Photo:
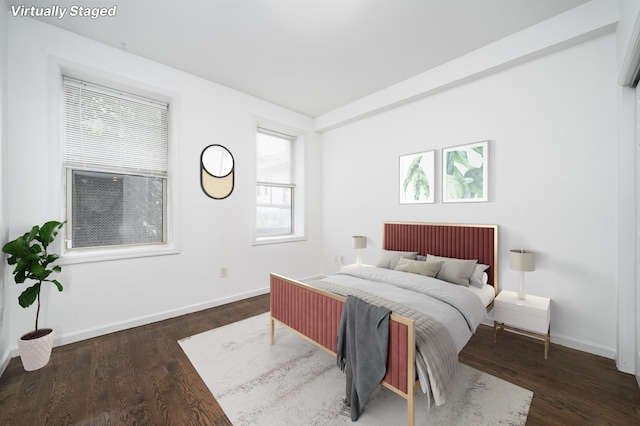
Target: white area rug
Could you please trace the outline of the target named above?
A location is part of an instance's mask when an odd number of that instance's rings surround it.
[[[349,417],[340,414],[345,393],[345,377],[336,366],[335,357],[281,326],[276,326],[276,344],[269,345],[269,313],[257,316],[178,341],[182,348],[230,420],[235,425],[353,425]],[[527,390],[464,365],[460,364],[457,380],[444,405],[427,410],[425,394],[418,390],[416,402],[416,425],[525,425],[533,393]],[[406,425],[406,400],[381,385],[369,401],[356,425]]]

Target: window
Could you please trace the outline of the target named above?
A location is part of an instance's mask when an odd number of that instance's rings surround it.
[[[295,234],[296,227],[294,209],[295,204],[296,188],[294,181],[294,145],[296,137],[272,131],[262,128],[258,128],[256,138],[257,171],[256,194],[256,238],[265,237],[288,236]]]
[[[67,216],[67,250],[163,244],[167,242],[168,121],[168,104],[65,77],[63,77],[62,112],[62,159],[66,178]]]

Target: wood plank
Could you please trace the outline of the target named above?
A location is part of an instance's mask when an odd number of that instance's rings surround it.
[[[18,358],[12,359],[0,380],[0,424],[15,425],[70,424],[83,425],[110,424],[171,424],[230,425],[228,420],[177,343],[180,339],[268,311],[270,296],[264,295],[160,322],[56,348],[48,366],[35,372],[25,372]],[[534,391],[534,396],[526,425],[608,424],[630,425],[640,424],[640,391],[633,376],[617,371],[612,360],[551,344],[548,360],[544,359],[539,343],[515,334],[503,333],[494,345],[492,328],[481,326],[459,357],[461,362]]]
[[[468,345],[461,352],[459,358],[463,363],[533,391],[534,395],[527,425],[607,424],[630,425],[640,424],[640,392],[634,376],[619,372],[616,368],[613,360],[571,349],[551,343],[547,360],[545,360],[539,343],[527,337],[511,333],[503,333],[494,345],[493,340],[493,327],[480,326]]]

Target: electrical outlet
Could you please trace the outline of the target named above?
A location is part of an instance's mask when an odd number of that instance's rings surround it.
[[[220,270],[220,278],[226,278],[228,275],[228,268],[226,267],[221,267]]]

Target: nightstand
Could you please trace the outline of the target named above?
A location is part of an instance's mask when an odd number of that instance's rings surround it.
[[[498,332],[503,330],[512,331],[532,337],[544,341],[544,358],[547,359],[550,339],[550,299],[542,297],[527,295],[527,298],[523,300],[518,298],[516,292],[502,290],[494,300],[494,344],[497,340],[497,336]]]

